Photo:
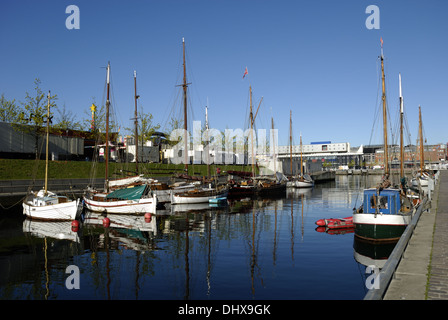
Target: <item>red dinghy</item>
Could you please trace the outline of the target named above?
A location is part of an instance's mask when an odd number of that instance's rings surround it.
[[[321,219],[315,222],[318,226],[326,227],[329,229],[351,228],[354,228],[353,219],[353,217],[347,217],[345,218],[339,218]]]

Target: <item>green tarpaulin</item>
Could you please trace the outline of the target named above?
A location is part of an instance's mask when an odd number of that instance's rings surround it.
[[[140,199],[145,190],[147,186],[146,185],[143,185],[139,186],[116,190],[107,195],[106,198],[110,199],[131,200],[135,200]]]

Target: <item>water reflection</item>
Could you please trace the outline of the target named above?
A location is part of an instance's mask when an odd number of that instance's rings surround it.
[[[241,199],[229,201],[225,206],[211,207],[207,204],[196,206],[169,206],[149,220],[141,216],[107,215],[110,220],[109,225],[103,226],[103,215],[87,211],[77,233],[73,231],[69,222],[64,225],[24,220],[21,226],[21,236],[17,235],[10,247],[3,239],[3,230],[0,224],[0,236],[4,254],[0,256],[0,268],[5,272],[0,284],[0,297],[4,299],[362,299],[365,291],[359,285],[358,263],[353,259],[353,233],[346,233],[339,236],[315,232],[316,219],[348,216],[363,188],[363,182],[359,177],[345,178],[332,183],[317,185],[311,189],[288,189],[286,196],[279,199]],[[77,265],[81,271],[81,290],[68,290],[65,286],[67,265]],[[14,271],[6,266],[21,260],[21,266]],[[26,295],[22,292],[33,292]]]

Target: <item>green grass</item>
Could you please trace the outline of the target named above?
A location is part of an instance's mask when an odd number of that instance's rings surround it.
[[[49,168],[48,179],[66,179],[89,178],[93,176],[96,178],[103,178],[105,173],[105,163],[99,163],[95,164],[95,170],[92,169],[93,162],[81,161],[49,161]],[[0,180],[44,179],[45,173],[45,160],[2,159],[0,159]],[[145,163],[139,165],[139,171],[145,175],[158,177],[165,176],[171,176],[177,173],[184,173],[184,165]],[[135,172],[135,163],[109,163],[109,175],[112,179],[114,175],[122,170]],[[245,171],[251,171],[251,166],[233,165],[211,165],[211,173],[216,172],[216,168],[220,168],[221,172],[230,170]],[[207,175],[207,165],[189,165],[188,170],[188,175],[203,176]]]

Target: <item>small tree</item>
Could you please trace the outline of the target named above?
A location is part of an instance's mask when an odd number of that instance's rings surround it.
[[[75,130],[82,130],[82,126],[80,122],[76,121],[76,117],[71,111],[66,109],[66,105],[64,104],[62,108],[63,109],[57,109],[56,124],[52,127],[54,128],[62,130],[62,131],[70,129]]]
[[[0,98],[0,121],[10,123],[18,123],[19,121],[19,116],[21,112],[21,108],[18,104],[17,105],[14,98],[12,101],[8,101],[5,97],[3,93],[2,94]]]
[[[33,98],[27,91],[26,93],[25,102],[20,102],[23,106],[23,111],[19,115],[18,122],[24,124],[32,124],[27,126],[17,126],[18,130],[33,136],[35,140],[35,154],[37,159],[39,157],[38,144],[39,136],[45,132],[46,121],[52,121],[53,116],[52,109],[57,108],[55,101],[57,99],[57,95],[50,96],[50,118],[47,120],[47,100],[48,102],[47,94],[43,92],[40,87],[41,83],[40,79],[36,78],[34,82],[35,86],[35,95]]]

